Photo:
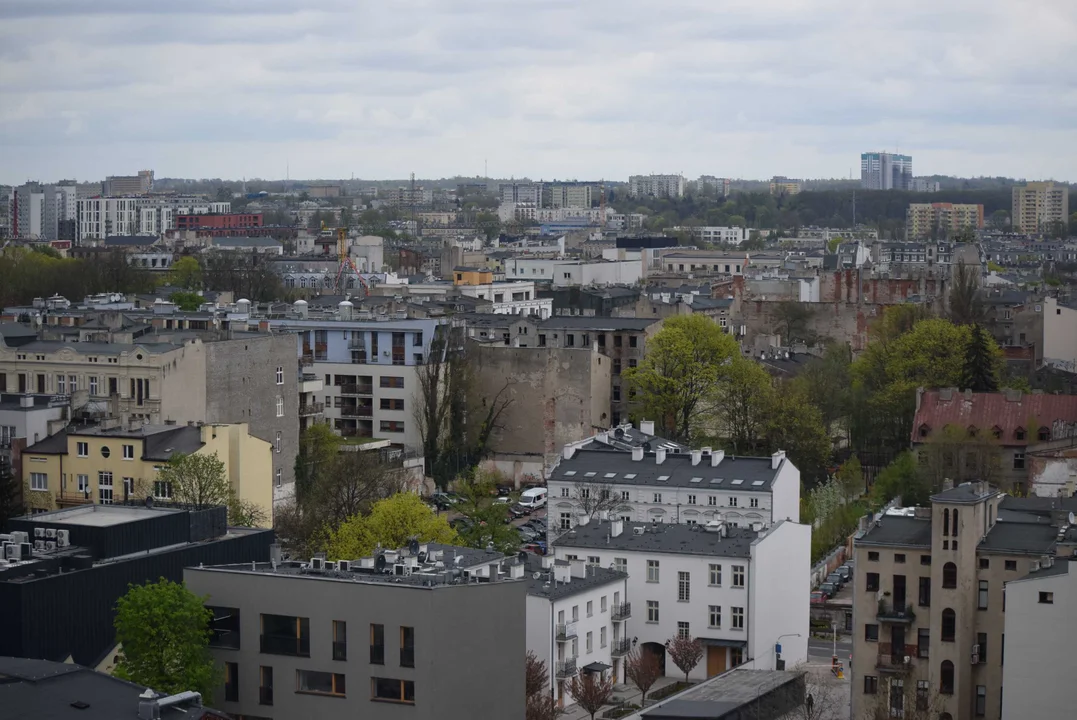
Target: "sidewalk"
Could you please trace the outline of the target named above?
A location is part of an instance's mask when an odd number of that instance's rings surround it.
[[[629,703],[639,704],[641,694],[635,686],[630,684],[626,685],[619,684],[614,686],[614,696],[623,699]],[[577,705],[574,704],[566,707],[559,719],[574,720],[590,720],[590,715]],[[653,686],[648,690],[648,697],[657,690],[677,682],[684,678],[670,677],[664,677],[657,680]],[[596,719],[600,717],[602,713],[613,706],[612,704],[602,708],[596,715]]]

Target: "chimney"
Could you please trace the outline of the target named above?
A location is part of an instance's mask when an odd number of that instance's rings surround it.
[[[572,578],[585,578],[587,574],[587,567],[585,559],[575,559],[570,561],[570,570]]]
[[[702,451],[694,448],[691,452],[691,462],[693,466],[697,466],[700,462],[702,457]]]
[[[724,450],[718,450],[711,453],[711,467],[717,467],[724,458]]]
[[[782,461],[785,459],[785,450],[779,450],[772,454],[772,470],[777,470]]]
[[[568,460],[572,459],[575,452],[576,448],[570,445],[566,445],[563,450],[563,455],[564,459]]]
[[[553,568],[553,575],[556,582],[563,583],[567,583],[571,580],[572,570],[568,564],[563,565],[558,563],[554,563]]]
[[[656,464],[661,464],[665,461],[666,457],[666,448],[657,448],[655,451],[656,460]]]
[[[611,521],[611,525],[610,532],[611,537],[617,537],[621,535],[623,531],[624,527],[624,521],[620,519],[616,519]]]
[[[632,461],[642,461],[644,456],[644,451],[643,447],[633,447],[631,453],[632,451]]]
[[[604,444],[608,444],[609,440],[609,435],[608,431],[598,432],[596,437],[597,441]]]
[[[653,436],[655,434],[654,421],[648,420],[641,420],[639,424],[639,430],[644,434]]]
[[[584,526],[588,525],[591,519],[590,515],[584,514],[580,514],[577,519],[576,526]]]
[[[509,577],[512,579],[519,579],[523,578],[525,568],[523,563],[518,562],[511,565],[509,569]]]
[[[33,408],[35,400],[32,395],[27,394],[20,397],[20,408]]]

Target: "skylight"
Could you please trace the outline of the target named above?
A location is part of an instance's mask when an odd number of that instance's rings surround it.
[[[592,471],[590,471],[585,473],[585,477],[592,477],[596,476],[596,472]]]
[[[605,473],[604,477],[607,478],[614,478],[616,477],[616,473],[612,472],[607,472],[609,473]]]
[[[564,473],[565,476],[572,476],[576,475],[576,471],[574,470],[569,470]]]
[[[757,480],[752,482],[753,487],[754,486],[761,486],[765,484],[765,481],[761,480]]]
[[[720,484],[723,482],[723,478],[712,478],[710,482],[712,483],[710,484]]]
[[[690,482],[693,483],[698,483],[702,482],[702,478],[700,477],[693,477]]]
[[[659,481],[666,481],[670,478],[669,477],[668,475],[661,475],[656,479]]]
[[[629,474],[625,474],[624,477],[626,479],[632,479],[636,478],[637,475],[635,473],[631,473]]]
[[[735,479],[731,481],[733,485],[739,485],[743,483],[743,479]]]

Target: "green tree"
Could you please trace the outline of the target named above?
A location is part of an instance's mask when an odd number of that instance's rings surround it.
[[[911,451],[905,451],[897,456],[890,464],[878,473],[872,486],[870,495],[872,507],[877,509],[896,497],[901,497],[903,506],[922,506],[928,504],[931,491],[930,486],[919,470],[916,459]]]
[[[57,259],[61,259],[62,257],[61,253],[55,248],[47,244],[35,244],[31,246],[31,250],[51,258]]]
[[[630,368],[623,374],[627,385],[636,392],[635,402],[638,413],[655,419],[663,435],[683,442],[701,431],[701,422],[715,410],[715,391],[734,359],[740,359],[740,349],[735,339],[709,318],[694,314],[666,319],[661,330],[649,340],[645,357],[636,368]]]
[[[810,403],[805,393],[797,391],[796,386],[788,386],[771,393],[765,426],[768,451],[785,450],[788,456],[801,472],[805,484],[810,486],[825,478],[831,455],[831,441],[819,409]]]
[[[202,285],[202,269],[197,259],[192,256],[184,256],[174,262],[169,273],[170,283],[176,286],[190,290],[201,289]]]
[[[315,423],[301,432],[298,451],[294,467],[296,482],[296,495],[301,503],[307,499],[309,491],[318,484],[319,479],[335,458],[343,441],[342,437],[333,432],[328,423]]]
[[[203,600],[181,585],[162,578],[157,582],[138,586],[131,584],[126,594],[118,600],[114,622],[117,642],[123,647],[114,674],[124,679],[166,694],[193,691],[202,693],[204,703],[212,703],[215,689],[221,681],[221,673],[208,649],[211,632],[209,626],[213,614],[204,606]]]
[[[173,502],[201,509],[229,505],[232,497],[232,490],[225,472],[224,464],[217,455],[176,453],[172,456],[167,464],[158,471],[156,480],[169,486]]]
[[[335,528],[329,530],[324,549],[329,559],[354,559],[370,555],[377,546],[394,549],[406,546],[410,539],[415,538],[422,542],[455,543],[458,539],[444,516],[439,516],[414,493],[402,492],[374,503],[368,515],[354,515]]]
[[[839,467],[835,477],[842,488],[843,494],[846,500],[851,500],[864,492],[864,479],[862,466],[858,457],[854,454]]]
[[[468,476],[457,481],[456,490],[461,499],[454,508],[464,516],[467,522],[458,530],[461,540],[466,546],[481,549],[493,546],[494,550],[508,554],[514,553],[519,546],[520,536],[516,528],[507,522],[509,505],[494,502],[494,495],[497,479],[495,475],[476,469]]]
[[[1008,212],[1003,209],[998,209],[991,214],[990,219],[991,225],[995,230],[1002,231],[1008,227],[1010,223],[1010,217]]]
[[[7,521],[13,518],[21,516],[26,512],[22,499],[22,484],[12,473],[9,469],[0,468],[0,528],[5,527]]]
[[[981,325],[976,324],[971,327],[971,335],[965,350],[965,360],[962,372],[960,388],[965,389],[970,389],[976,392],[994,392],[998,390],[1000,379],[1001,351]]]
[[[180,310],[188,312],[194,312],[199,310],[204,299],[196,293],[190,292],[175,292],[170,295],[170,301],[174,303]]]
[[[851,350],[846,343],[831,342],[827,346],[822,356],[811,359],[791,383],[806,394],[809,402],[820,410],[824,424],[832,435],[842,433],[835,425],[846,418],[849,408],[851,379],[850,374],[850,366],[852,361]]]
[[[782,300],[776,304],[772,312],[772,317],[775,329],[779,332],[782,341],[786,344],[801,342],[812,344],[816,341],[816,334],[807,327],[813,315],[813,311],[809,303],[792,300]]]
[[[980,322],[984,319],[984,308],[977,273],[963,262],[959,262],[954,274],[949,300],[951,320],[957,324],[968,325]]]
[[[749,454],[760,451],[767,428],[767,422],[774,404],[774,392],[770,377],[764,369],[752,360],[737,356],[720,379],[718,400],[721,420],[721,434],[726,438],[733,452],[737,454]]]
[[[839,245],[844,241],[841,236],[835,236],[827,242],[827,247],[828,251],[832,254],[836,253]]]

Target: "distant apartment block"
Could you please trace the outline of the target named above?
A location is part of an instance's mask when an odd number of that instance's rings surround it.
[[[937,181],[933,181],[921,178],[914,178],[910,189],[915,192],[939,192],[941,188],[941,184]]]
[[[699,176],[696,182],[696,191],[700,194],[710,192],[718,196],[728,196],[730,191],[730,180],[727,178],[721,178],[707,175]]]
[[[342,188],[340,184],[320,184],[308,186],[307,191],[310,198],[337,198],[342,196]]]
[[[1069,209],[1068,187],[1050,182],[1031,182],[1021,186],[1015,186],[1012,191],[1012,204],[1011,223],[1015,231],[1027,233],[1038,233],[1047,232],[1053,222],[1068,223]]]
[[[548,205],[553,208],[572,207],[588,208],[592,207],[593,191],[593,185],[586,183],[566,183],[564,184],[552,184],[547,186],[546,191],[548,195]]]
[[[628,194],[635,197],[680,198],[684,196],[686,187],[686,180],[683,176],[679,175],[642,175],[630,176]]]
[[[541,207],[543,203],[543,184],[528,182],[513,182],[509,183],[501,183],[498,190],[501,203],[531,204],[537,207]]]
[[[912,156],[894,154],[882,152],[869,152],[861,154],[861,184],[864,189],[873,190],[911,190],[913,185],[912,170]]]
[[[769,184],[769,191],[772,196],[795,195],[801,191],[801,185],[800,181],[780,176],[774,176]]]
[[[13,188],[9,195],[8,202],[11,237],[19,239],[64,240],[75,241],[76,203],[76,188],[73,183],[47,184],[32,182]]]
[[[183,196],[157,197],[129,197],[102,196],[77,199],[77,216],[78,228],[76,242],[85,243],[117,235],[160,235],[166,231],[176,229],[176,218],[181,215],[206,214],[226,215],[231,213],[231,203],[211,201],[199,197]]]
[[[984,209],[982,204],[928,203],[914,203],[909,205],[906,215],[906,240],[918,240],[932,237],[941,238],[952,236],[965,228],[982,229],[984,222]]]
[[[134,176],[109,176],[102,184],[102,195],[111,196],[145,195],[153,190],[154,170],[141,170]]]
[[[259,213],[231,213],[227,214],[192,214],[175,216],[175,230],[221,229],[256,228],[263,226],[263,215]]]

